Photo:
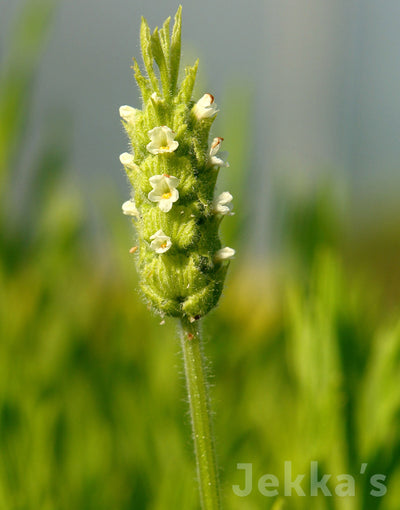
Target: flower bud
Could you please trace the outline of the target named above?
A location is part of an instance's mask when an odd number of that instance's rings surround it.
[[[132,168],[136,167],[135,163],[134,162],[134,156],[131,154],[127,152],[123,152],[119,157],[121,164],[124,166]]]
[[[226,215],[234,215],[233,211],[232,213],[233,205],[231,202],[233,198],[231,194],[228,192],[224,192],[214,199],[213,206],[213,211],[215,214]]]
[[[235,250],[229,247],[224,247],[216,252],[214,256],[214,262],[219,262],[233,258],[235,254]]]
[[[229,163],[223,159],[227,157],[227,152],[221,152],[218,157],[216,154],[220,151],[221,144],[224,139],[220,137],[216,137],[218,138],[214,138],[210,148],[209,153],[208,161],[210,166],[215,167],[229,167]]]
[[[197,119],[197,120],[201,121],[201,120],[215,116],[218,111],[216,103],[214,101],[214,96],[206,92],[193,107],[192,112]]]
[[[133,122],[136,115],[137,110],[134,108],[130,106],[126,105],[120,107],[119,112],[121,118],[126,122]]]
[[[127,201],[122,204],[122,208],[123,214],[130,216],[139,217],[139,212],[133,199],[132,199],[128,201]]]

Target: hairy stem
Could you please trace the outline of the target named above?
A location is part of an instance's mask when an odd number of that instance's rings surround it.
[[[198,476],[202,510],[216,510],[221,508],[220,501],[217,467],[211,421],[208,388],[206,380],[200,333],[197,322],[192,324],[182,319],[181,324],[181,339],[184,361],[186,382],[189,400]]]

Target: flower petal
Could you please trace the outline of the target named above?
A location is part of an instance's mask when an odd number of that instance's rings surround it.
[[[171,202],[176,202],[179,198],[179,191],[176,189],[171,189],[170,194],[171,192],[171,196],[170,198]]]
[[[160,195],[157,191],[153,189],[153,190],[148,193],[148,199],[153,202],[158,202],[162,199],[162,195]]]
[[[180,181],[177,177],[165,174],[163,174],[163,176],[166,181],[171,188],[173,188],[177,187]]]
[[[159,175],[155,175],[149,178],[149,181],[152,186],[152,187],[156,187],[160,182],[161,181],[165,178],[164,175],[160,174]]]
[[[158,203],[158,205],[161,211],[165,212],[169,212],[171,210],[173,203],[171,199],[161,199]]]

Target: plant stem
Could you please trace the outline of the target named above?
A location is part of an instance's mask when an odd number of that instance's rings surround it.
[[[209,399],[205,371],[201,340],[198,323],[190,323],[182,318],[181,323],[181,339],[184,361],[186,382],[189,400],[198,477],[202,510],[216,510],[221,509],[217,468],[212,430]]]

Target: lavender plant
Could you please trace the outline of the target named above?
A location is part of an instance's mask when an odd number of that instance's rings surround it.
[[[216,137],[210,140],[210,130],[218,111],[213,95],[206,93],[195,102],[192,96],[199,61],[185,69],[185,76],[178,87],[181,46],[181,6],[177,12],[171,37],[169,17],[162,28],[151,33],[146,20],[142,19],[140,36],[145,76],[134,59],[134,74],[143,98],[143,109],[139,110],[125,105],[120,108],[120,115],[131,145],[131,151],[121,154],[120,158],[132,187],[132,196],[122,207],[123,213],[131,217],[136,228],[137,244],[131,251],[135,255],[140,288],[145,299],[152,309],[162,316],[179,317],[182,328],[182,345],[190,405],[202,505],[205,510],[219,508],[218,479],[211,429],[208,394],[204,370],[198,321],[216,306],[222,291],[229,262],[236,252],[231,248],[222,246],[219,235],[219,226],[224,216],[232,214],[232,195],[228,192],[215,195],[216,182],[220,168],[229,166],[220,149],[224,138]],[[154,71],[154,63],[159,67],[159,78]]]

